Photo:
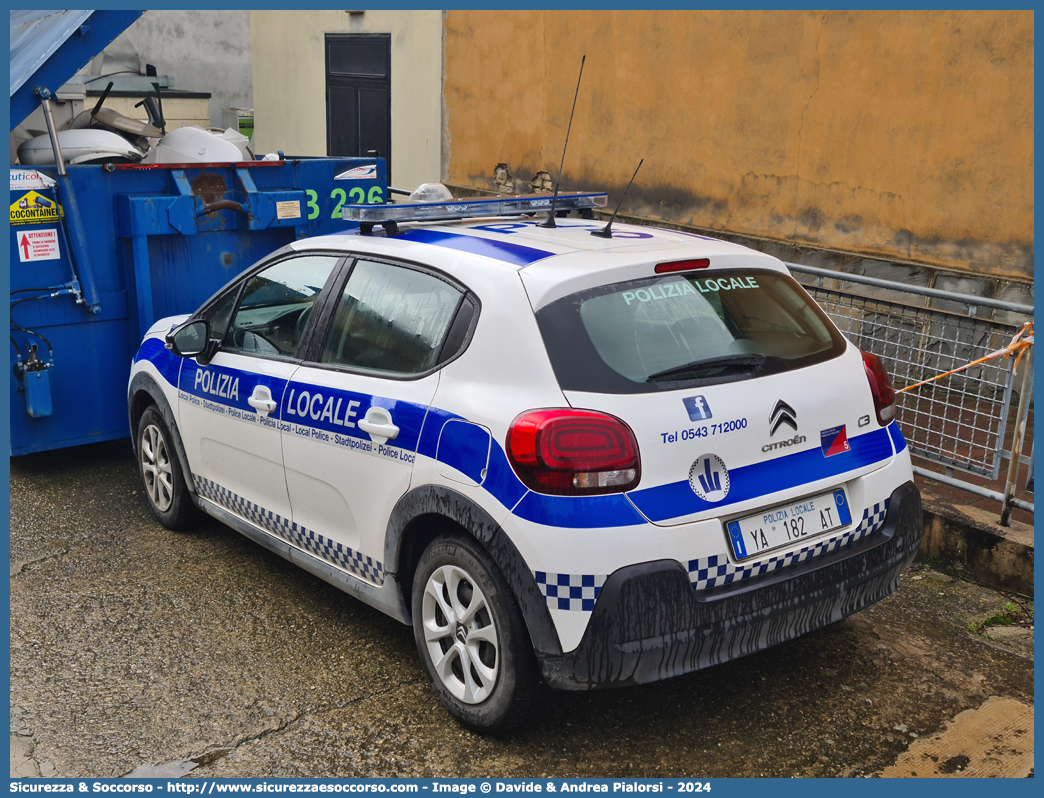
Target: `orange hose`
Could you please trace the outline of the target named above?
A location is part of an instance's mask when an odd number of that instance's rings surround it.
[[[911,385],[895,392],[901,393],[965,370],[971,367],[1001,356],[1006,357],[1016,356],[1013,372],[1017,371],[1018,366],[1022,358],[1033,344],[1033,323],[1028,321],[1007,346],[955,369]]]

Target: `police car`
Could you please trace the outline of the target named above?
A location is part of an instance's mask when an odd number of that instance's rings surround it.
[[[350,210],[362,232],[296,241],[247,270],[191,315],[156,322],[135,356],[129,387],[129,415],[141,474],[153,512],[168,528],[186,528],[203,512],[412,628],[422,664],[438,696],[455,719],[478,731],[505,732],[525,719],[541,682],[566,691],[646,683],[732,660],[837,621],[891,594],[921,542],[921,509],[907,446],[895,422],[895,395],[881,362],[846,340],[777,259],[739,246],[687,232],[619,224],[604,234],[590,216],[606,195],[562,195],[547,228],[547,196],[361,207]]]

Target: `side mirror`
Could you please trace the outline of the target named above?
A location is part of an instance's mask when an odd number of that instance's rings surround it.
[[[196,320],[186,324],[178,328],[168,335],[166,339],[168,347],[176,355],[180,357],[195,357],[207,351],[209,343],[209,322]]]

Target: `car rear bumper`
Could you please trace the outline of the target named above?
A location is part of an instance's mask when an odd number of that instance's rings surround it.
[[[566,654],[541,657],[540,664],[545,682],[556,689],[583,690],[654,682],[725,662],[779,644],[844,618],[890,595],[897,588],[899,577],[918,552],[922,535],[922,512],[919,492],[911,481],[892,492],[884,525],[871,535],[847,547],[758,578],[695,592],[685,567],[675,560],[661,560],[625,567],[610,575],[602,588],[580,645]]]

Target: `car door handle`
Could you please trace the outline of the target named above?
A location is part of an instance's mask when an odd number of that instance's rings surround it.
[[[277,407],[277,403],[273,400],[270,390],[265,386],[257,385],[252,394],[247,401],[250,406],[257,410],[260,415],[265,416],[276,411]]]
[[[390,412],[384,408],[376,407],[371,407],[366,414],[358,423],[358,428],[367,433],[375,443],[382,444],[391,439],[395,439],[399,433],[399,427],[394,424]]]

